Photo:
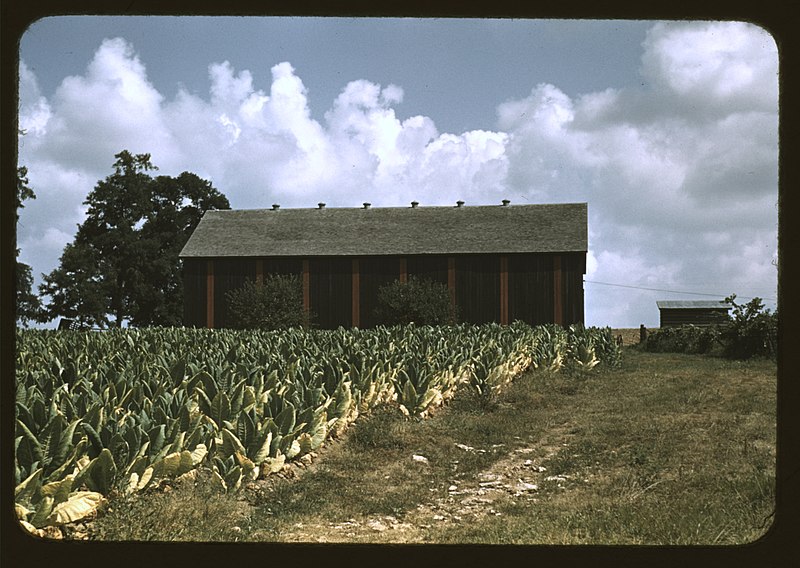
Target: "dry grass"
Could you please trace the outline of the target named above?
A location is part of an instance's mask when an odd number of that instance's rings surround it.
[[[776,366],[768,361],[736,362],[700,356],[644,353],[627,348],[622,367],[581,376],[530,372],[489,405],[462,394],[446,408],[424,422],[408,421],[387,409],[357,422],[343,439],[330,445],[311,467],[248,487],[246,498],[208,494],[202,485],[175,489],[167,495],[142,496],[116,508],[95,523],[94,539],[227,540],[298,542],[569,544],[722,544],[754,542],[769,528],[774,502],[776,406]]]

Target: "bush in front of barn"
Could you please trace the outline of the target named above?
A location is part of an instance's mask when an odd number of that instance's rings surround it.
[[[444,325],[456,323],[456,314],[455,309],[452,305],[448,288],[443,284],[426,279],[411,276],[406,283],[396,280],[380,288],[378,292],[378,306],[375,311],[375,316],[382,325],[399,325],[413,323],[420,325]]]
[[[236,329],[257,329],[272,330],[296,327],[309,327],[309,314],[304,310],[302,286],[300,279],[293,275],[267,275],[262,282],[246,281],[242,287],[229,291],[226,295],[229,322],[229,326]]]
[[[720,352],[722,330],[719,325],[699,327],[691,325],[686,325],[679,327],[667,327],[649,334],[645,344],[645,350],[652,352],[674,352],[698,354],[709,354],[713,352]]]

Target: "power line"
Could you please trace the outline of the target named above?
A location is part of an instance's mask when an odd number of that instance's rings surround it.
[[[584,280],[585,283],[589,283],[624,288],[672,293],[705,296],[720,298],[728,297],[726,294],[716,294],[681,291],[644,287],[618,284],[595,281]],[[737,298],[748,299],[752,299],[755,297],[737,296]],[[774,298],[760,298],[763,300],[776,301]]]

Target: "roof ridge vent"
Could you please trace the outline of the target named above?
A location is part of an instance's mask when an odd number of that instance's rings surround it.
[[[318,209],[324,209],[326,205],[327,204],[323,202],[319,202],[318,205]]]
[[[506,199],[503,199],[502,201],[502,205],[504,206],[508,206],[510,204],[510,200]]]
[[[279,204],[273,204],[272,206],[272,210],[275,211],[279,210],[280,206]]]
[[[463,207],[463,206],[465,202],[463,200],[459,200],[456,202],[456,206],[460,208]]]
[[[411,203],[411,207],[413,208],[417,208],[419,204],[420,203],[416,201],[412,201]]]
[[[369,209],[371,205],[372,204],[368,202],[364,202],[363,204],[363,208],[365,209]]]

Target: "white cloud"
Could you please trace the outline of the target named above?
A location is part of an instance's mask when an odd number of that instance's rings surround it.
[[[774,110],[777,99],[777,67],[775,42],[767,32],[750,24],[739,22],[697,22],[693,23],[660,23],[655,25],[648,35],[644,45],[642,74],[665,92],[681,98],[688,104],[701,104],[706,112],[716,107],[725,112],[741,108],[756,108],[770,112]]]
[[[377,206],[402,205],[416,199],[424,205],[447,204],[463,198],[468,204],[493,203],[508,197],[515,203],[588,201],[590,216],[590,249],[587,279],[647,287],[712,286],[737,281],[745,288],[774,289],[777,182],[777,50],[771,37],[756,26],[735,23],[703,22],[655,24],[643,45],[642,70],[646,89],[608,89],[571,98],[555,85],[539,84],[525,98],[497,103],[498,131],[439,132],[432,117],[416,116],[400,121],[393,108],[404,99],[404,89],[394,84],[382,86],[365,79],[347,83],[319,122],[312,116],[304,83],[288,61],[272,66],[269,90],[258,89],[253,74],[224,62],[209,65],[209,91],[206,98],[182,90],[168,100],[153,87],[132,45],[118,38],[104,41],[82,75],[65,78],[50,101],[40,95],[35,76],[23,63],[20,67],[20,124],[28,131],[21,141],[21,163],[27,165],[38,199],[25,205],[20,226],[20,243],[36,274],[54,269],[59,251],[82,218],[82,202],[95,183],[111,173],[114,154],[123,149],[151,153],[153,162],[168,176],[188,170],[212,181],[238,208],[267,207],[275,201],[285,206],[313,207],[320,200],[332,206],[355,206],[366,200]],[[589,324],[634,325],[656,313],[653,293],[587,285],[586,313]]]

